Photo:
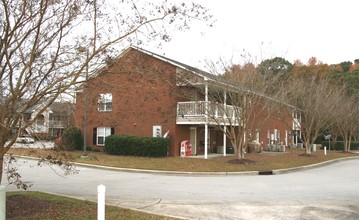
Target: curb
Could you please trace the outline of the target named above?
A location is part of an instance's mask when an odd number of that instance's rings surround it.
[[[286,174],[286,173],[297,172],[302,170],[306,170],[316,168],[325,166],[343,161],[350,160],[359,159],[359,156],[356,156],[352,157],[348,157],[335,159],[318,163],[317,164],[313,164],[297,167],[292,168],[282,169],[273,170],[273,175]]]
[[[195,172],[175,171],[171,171],[151,170],[138,169],[128,168],[121,168],[104,166],[80,163],[74,162],[76,163],[72,163],[77,166],[88,167],[98,169],[108,170],[125,172],[142,173],[158,174],[161,175],[161,174],[179,176],[220,176],[239,175],[258,175],[258,171],[254,171],[234,172]]]
[[[312,164],[303,166],[284,169],[271,170],[263,171],[254,171],[232,172],[195,172],[173,171],[149,170],[140,169],[112,167],[106,166],[89,164],[74,162],[71,164],[82,167],[86,167],[104,170],[118,171],[122,172],[143,173],[158,174],[186,176],[225,176],[248,175],[278,175],[283,174],[316,168],[332,164],[343,161],[350,160],[359,159],[359,156],[350,157],[340,158],[322,162],[316,164]],[[39,160],[40,158],[33,157],[27,156],[14,155],[14,157],[33,160]]]

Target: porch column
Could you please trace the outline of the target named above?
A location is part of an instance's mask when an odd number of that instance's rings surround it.
[[[299,126],[300,130],[299,128],[299,133],[300,137],[299,135],[300,139],[302,138],[301,127],[301,112],[299,115],[299,122],[300,128]]]
[[[298,132],[296,131],[295,140],[295,144],[297,148],[298,146]]]
[[[294,135],[294,130],[292,130],[291,133],[291,141],[293,146],[295,143],[294,138],[295,140]]]
[[[227,110],[226,105],[227,95],[225,90],[224,93],[224,110],[223,112],[224,116],[223,114],[224,121],[223,119],[224,124],[223,135],[223,156],[226,156],[226,141],[227,137],[226,139],[227,125]]]
[[[285,146],[288,146],[288,132],[289,131],[285,130]]]
[[[6,218],[6,186],[4,185],[0,185],[0,219],[4,219],[5,220]]]
[[[208,157],[208,80],[205,76],[204,80],[205,84],[205,140],[204,142],[205,146],[204,159],[207,159]]]
[[[226,156],[226,141],[227,137],[226,139],[226,133],[227,127],[225,124],[224,126],[223,141],[223,156]]]

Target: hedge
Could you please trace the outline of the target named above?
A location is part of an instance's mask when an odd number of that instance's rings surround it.
[[[60,146],[57,147],[64,149],[65,150],[82,150],[83,148],[83,139],[81,133],[81,132],[78,128],[74,127],[70,127],[65,130],[61,138]]]
[[[339,141],[333,142],[335,141],[331,141],[330,144],[330,149],[333,150],[343,150],[344,148],[344,141]],[[359,142],[353,141],[351,141],[350,150],[359,150]],[[329,148],[329,141],[323,141],[322,144],[323,147],[326,146],[328,150]]]
[[[104,151],[109,154],[114,155],[124,155],[148,157],[163,157],[167,156],[167,152],[169,144],[169,140],[166,138],[144,137],[129,136],[123,135],[113,135],[106,137],[106,143],[105,141]]]

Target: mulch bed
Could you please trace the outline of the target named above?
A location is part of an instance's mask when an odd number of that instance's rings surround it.
[[[227,161],[228,164],[236,164],[243,165],[254,164],[257,162],[252,160],[246,159],[234,159],[232,160]]]
[[[311,153],[313,154],[307,154],[303,153],[305,154],[299,154],[298,156],[306,157],[313,158],[314,158],[319,156],[316,154]]]

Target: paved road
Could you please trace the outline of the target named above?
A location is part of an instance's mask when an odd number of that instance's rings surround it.
[[[29,180],[34,184],[31,190],[54,193],[96,201],[97,186],[103,183],[106,187],[106,202],[119,206],[162,214],[178,216],[190,219],[359,219],[359,159],[340,162],[313,169],[279,175],[263,176],[188,176],[124,172],[83,167],[77,167],[81,171],[76,175],[63,177],[54,171],[62,172],[55,168],[43,167],[37,167],[34,161],[19,160],[19,168],[24,180]],[[7,190],[14,190],[13,186],[8,186]]]

